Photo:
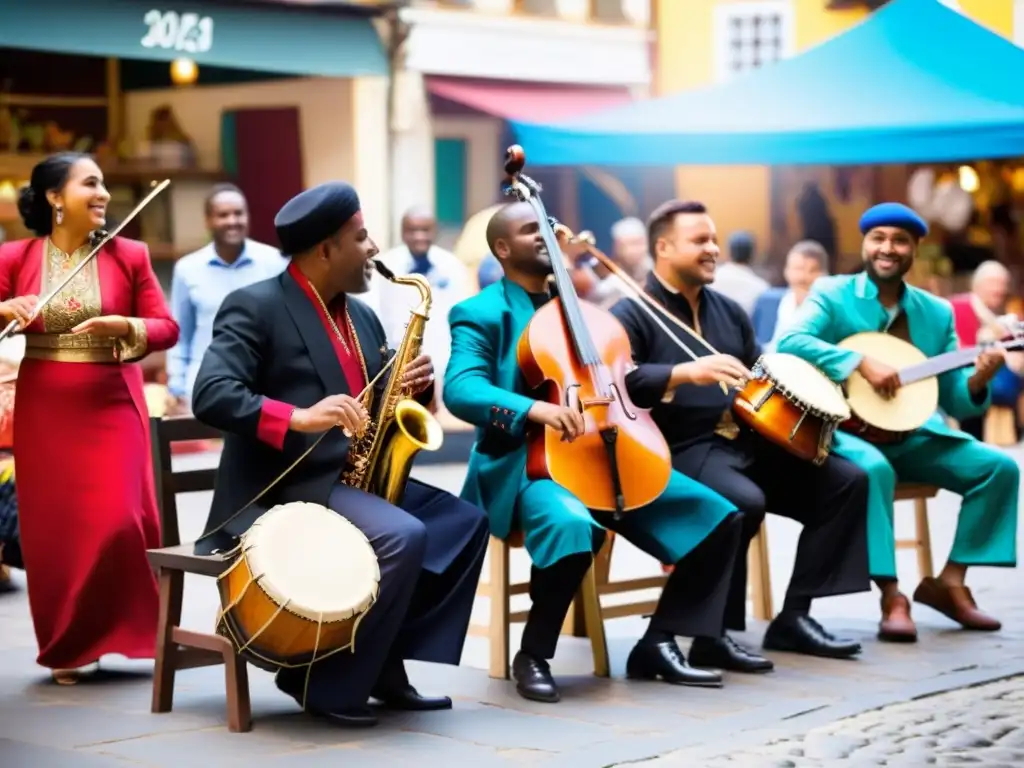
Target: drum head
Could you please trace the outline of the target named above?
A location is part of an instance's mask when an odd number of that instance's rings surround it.
[[[838,421],[842,421],[850,417],[850,411],[840,388],[809,362],[794,355],[782,353],[770,353],[762,356],[761,364],[766,372],[778,385],[805,405]]]
[[[363,612],[375,601],[379,589],[380,571],[375,552],[363,533],[344,517],[320,505],[301,502],[293,502],[272,508],[258,519],[242,538],[242,548],[251,571],[266,594],[288,611],[307,620],[330,622],[345,620]]]
[[[854,371],[847,380],[847,398],[853,412],[868,425],[893,432],[906,432],[915,430],[922,426],[938,409],[939,388],[937,377],[928,378],[900,388],[893,399],[886,400],[879,396],[859,372]],[[900,369],[925,361],[927,357],[914,346],[888,334],[880,333],[861,333],[850,337],[840,344],[841,348],[856,351],[893,368]]]

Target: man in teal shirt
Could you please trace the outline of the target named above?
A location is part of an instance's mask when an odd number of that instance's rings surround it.
[[[999,630],[1000,622],[979,610],[965,581],[968,566],[1014,567],[1016,563],[1016,533],[1020,470],[1009,456],[947,425],[942,415],[936,412],[927,423],[900,442],[877,446],[845,432],[837,434],[834,452],[861,465],[870,477],[868,519],[869,563],[872,576],[882,593],[881,640],[915,641],[917,632],[910,615],[910,603],[898,588],[892,518],[896,480],[934,485],[961,495],[963,500],[950,558],[937,578],[924,578],[912,597],[971,630]],[[836,344],[859,332],[887,332],[911,342],[929,358],[959,348],[950,303],[903,281],[913,263],[919,241],[927,232],[927,224],[914,211],[900,204],[884,203],[868,210],[861,218],[863,273],[820,279],[788,332],[778,342],[777,351],[797,355],[814,364],[835,382],[843,382],[856,370],[884,397],[900,387],[899,371]],[[940,408],[955,419],[978,415],[988,407],[988,384],[1003,363],[1002,351],[982,352],[973,369],[951,371],[939,376]]]
[[[526,202],[500,208],[488,224],[487,243],[503,268],[503,278],[451,309],[452,354],[444,377],[443,400],[450,413],[478,428],[461,497],[486,510],[493,536],[506,539],[513,530],[521,532],[532,563],[529,593],[532,604],[511,671],[520,695],[533,701],[554,702],[561,698],[549,666],[569,606],[603,541],[606,529],[614,530],[662,563],[675,565],[645,633],[630,654],[625,667],[628,677],[701,687],[722,686],[721,673],[690,667],[676,643],[675,636],[722,636],[730,576],[739,553],[742,520],[733,503],[681,473],[673,472],[666,490],[653,502],[616,520],[610,514],[588,510],[580,500],[550,479],[530,479],[527,475],[527,429],[554,429],[571,441],[586,429],[579,410],[538,399],[527,388],[517,362],[517,343],[538,309],[551,299],[546,281],[552,272],[551,255],[546,249],[536,214]]]

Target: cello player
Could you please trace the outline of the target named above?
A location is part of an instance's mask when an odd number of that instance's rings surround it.
[[[900,592],[896,573],[893,507],[896,480],[936,485],[963,496],[956,534],[948,562],[937,578],[924,578],[913,594],[914,601],[931,607],[967,629],[995,631],[1001,622],[979,610],[965,579],[968,566],[1014,567],[1015,563],[1020,469],[1011,457],[946,424],[937,413],[926,424],[901,442],[877,447],[849,433],[837,433],[834,451],[866,469],[870,477],[868,521],[870,571],[882,594],[879,639],[912,642],[917,636],[907,597]],[[919,240],[927,234],[927,223],[910,208],[897,203],[884,203],[868,209],[861,218],[863,273],[821,279],[805,302],[795,322],[779,341],[778,350],[806,358],[836,382],[843,382],[856,369],[882,394],[899,387],[898,371],[835,345],[854,333],[883,330],[913,344],[929,357],[959,348],[950,302],[906,283],[904,277],[913,265]],[[990,405],[989,383],[1004,361],[1004,353],[998,349],[982,353],[973,370],[954,370],[938,376],[941,408],[955,418],[978,415]]]
[[[664,563],[676,564],[645,634],[630,653],[626,669],[629,677],[716,688],[723,682],[720,673],[689,668],[674,639],[677,634],[717,634],[721,630],[728,580],[739,542],[740,520],[732,503],[676,472],[659,500],[614,522],[612,515],[588,510],[577,498],[551,480],[530,481],[526,474],[526,430],[528,425],[559,430],[568,441],[582,433],[585,425],[578,411],[531,398],[517,363],[517,342],[535,312],[550,299],[546,283],[553,267],[533,207],[521,202],[503,206],[489,221],[486,234],[489,247],[503,267],[504,278],[453,308],[449,316],[453,347],[442,390],[445,404],[455,416],[478,427],[462,497],[486,510],[493,535],[505,539],[513,530],[522,531],[532,562],[530,589],[532,604],[512,671],[518,692],[525,698],[545,702],[558,702],[560,695],[549,666],[566,612],[605,537],[605,528],[612,529]]]
[[[648,221],[649,250],[656,263],[644,289],[649,295],[723,354],[689,359],[632,299],[622,299],[611,311],[627,329],[638,367],[626,380],[630,395],[639,406],[652,407],[652,414],[673,449],[673,467],[718,492],[742,510],[744,525],[744,543],[732,577],[726,620],[728,629],[744,630],[747,577],[746,547],[759,529],[767,511],[790,517],[803,525],[792,576],[782,610],[765,633],[763,648],[834,658],[851,658],[861,651],[860,643],[833,636],[809,615],[812,599],[869,590],[865,540],[866,474],[850,462],[830,456],[820,468],[800,460],[737,426],[731,415],[732,393],[724,394],[719,382],[734,386],[751,375],[748,369],[761,354],[751,322],[739,304],[711,289],[719,250],[714,222],[700,202],[671,201],[654,210]],[[695,636],[688,659],[692,665],[752,673],[771,671],[772,661],[739,645],[724,633]],[[693,345],[696,355],[704,348]]]

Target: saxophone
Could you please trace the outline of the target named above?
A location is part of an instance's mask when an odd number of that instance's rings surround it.
[[[401,500],[415,456],[420,450],[437,451],[443,442],[443,430],[439,422],[424,406],[412,399],[400,382],[406,365],[420,354],[424,329],[429,316],[431,296],[428,282],[421,275],[396,276],[389,268],[374,259],[373,265],[383,277],[396,284],[415,286],[420,295],[420,302],[413,310],[403,338],[395,357],[377,414],[360,434],[354,437],[349,450],[348,465],[342,476],[342,483],[372,493],[395,505]]]

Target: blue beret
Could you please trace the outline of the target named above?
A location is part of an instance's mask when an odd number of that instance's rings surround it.
[[[337,233],[350,219],[360,211],[360,201],[354,188],[345,182],[329,182],[304,191],[293,198],[283,206],[276,216],[274,222],[283,255],[289,256],[305,252]]]
[[[862,216],[859,224],[861,233],[865,234],[874,228],[886,226],[899,228],[905,230],[919,239],[925,236],[928,232],[928,227],[926,221],[912,209],[902,204],[887,202],[875,206],[867,210]]]

